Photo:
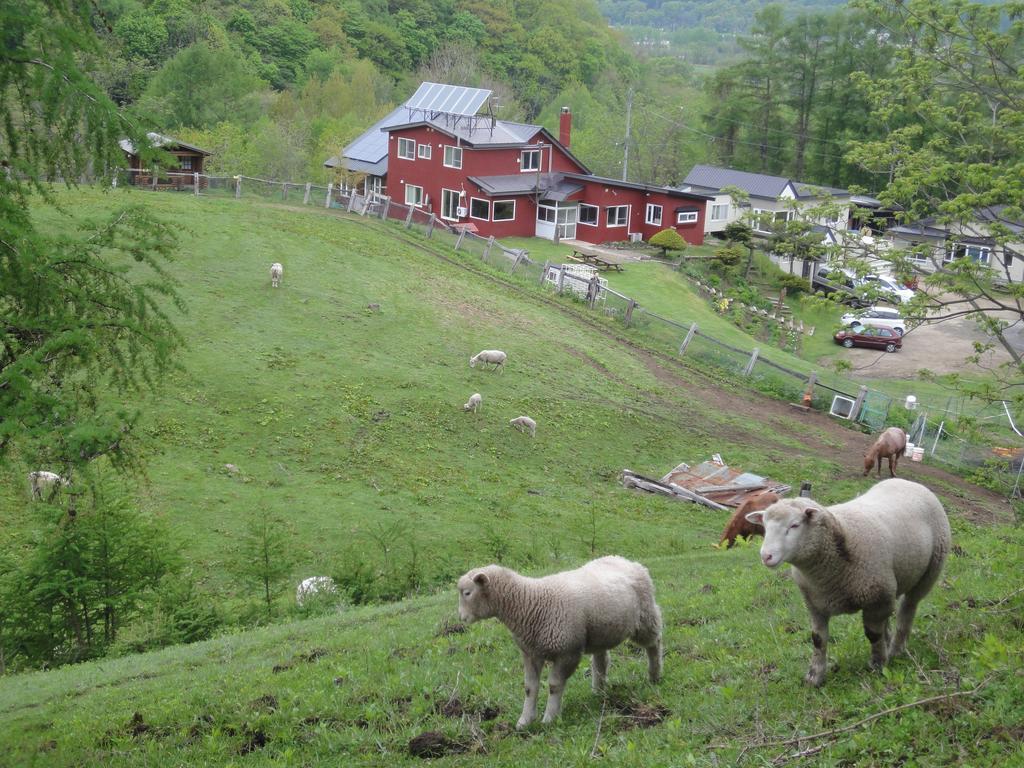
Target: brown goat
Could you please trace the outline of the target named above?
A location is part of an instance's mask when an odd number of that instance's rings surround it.
[[[868,476],[877,461],[877,476],[880,477],[882,458],[888,458],[889,468],[891,477],[896,477],[895,470],[899,458],[904,455],[907,440],[905,431],[897,427],[890,427],[882,432],[864,457],[864,476]]]
[[[763,510],[780,500],[780,496],[770,491],[762,491],[745,499],[737,509],[726,526],[719,544],[728,541],[727,548],[733,547],[738,536],[751,537],[755,535],[763,536],[765,531],[762,525],[752,523],[746,520],[746,514],[754,511]]]

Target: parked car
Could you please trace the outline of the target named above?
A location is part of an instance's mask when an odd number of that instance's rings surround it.
[[[905,303],[911,300],[915,294],[913,290],[899,284],[890,278],[873,275],[866,275],[859,283],[872,289],[878,294],[879,300],[890,301],[895,304]]]
[[[819,267],[812,279],[812,287],[815,292],[819,291],[825,295],[838,294],[840,302],[854,307],[866,307],[871,303],[857,294],[854,276],[846,271],[838,268]]]
[[[895,352],[902,348],[902,338],[893,331],[886,328],[877,328],[862,326],[857,326],[853,328],[840,330],[834,336],[835,342],[847,348],[856,346],[882,349],[888,352]]]
[[[846,313],[839,320],[844,327],[852,327],[858,325],[869,327],[890,329],[900,336],[905,333],[907,322],[900,314],[899,310],[886,307],[874,306],[865,310]]]

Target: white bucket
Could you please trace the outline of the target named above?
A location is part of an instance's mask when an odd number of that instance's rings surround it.
[[[912,457],[911,457],[912,461],[919,462],[923,460],[924,453],[924,449],[922,446],[918,446],[913,449]]]
[[[905,446],[904,455],[912,457],[913,452],[915,447],[914,443],[908,441]]]

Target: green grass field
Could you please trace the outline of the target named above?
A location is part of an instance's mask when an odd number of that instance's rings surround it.
[[[285,521],[295,566],[275,605],[282,623],[162,651],[0,678],[0,766],[392,764],[408,760],[408,741],[422,731],[441,731],[465,752],[444,759],[458,765],[577,765],[605,756],[615,765],[732,765],[749,745],[840,728],[881,710],[984,684],[979,693],[909,708],[833,738],[747,750],[742,762],[753,765],[824,743],[809,760],[826,765],[1024,764],[1020,727],[1024,714],[1019,567],[1024,535],[1006,506],[940,473],[920,475],[948,504],[958,548],[940,585],[922,607],[910,650],[883,675],[867,673],[868,647],[856,618],[834,620],[831,680],[818,692],[800,685],[810,651],[806,613],[790,580],[759,565],[755,547],[714,550],[725,514],[621,489],[618,474],[624,467],[657,477],[681,461],[698,462],[719,451],[729,462],[793,484],[810,480],[820,501],[835,502],[871,486],[856,471],[859,434],[793,413],[736,385],[645,353],[572,307],[462,269],[432,243],[396,227],[318,211],[170,195],[80,190],[60,196],[79,216],[99,215],[127,198],[157,208],[183,232],[177,271],[190,309],[179,323],[189,340],[181,372],[139,403],[149,470],[139,492],[142,509],[164,521],[203,594],[237,618],[259,601],[258,589],[233,577],[240,533],[253,518],[268,513]],[[574,566],[608,552],[643,560],[654,574],[666,623],[666,680],[655,688],[644,681],[644,659],[625,648],[614,654],[609,698],[592,695],[583,668],[571,679],[560,723],[518,735],[510,729],[522,702],[519,655],[505,629],[492,622],[459,631],[453,579],[471,567],[496,560],[536,575]],[[382,595],[399,585],[411,598],[306,619],[293,605],[296,581],[320,573],[345,579],[361,567]],[[0,546],[23,547],[33,525],[21,464],[0,468]],[[468,368],[468,357],[483,347],[510,353],[503,375]],[[539,424],[535,440],[509,429],[508,419],[530,414]],[[272,291],[267,270],[273,260],[285,264],[284,287]],[[464,414],[460,406],[473,391],[485,397],[481,414]],[[39,215],[51,227],[62,222],[48,209]]]

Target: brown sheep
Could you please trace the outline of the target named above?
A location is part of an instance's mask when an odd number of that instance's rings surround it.
[[[868,476],[877,461],[877,476],[880,477],[882,458],[888,458],[890,473],[891,477],[896,477],[895,470],[899,457],[904,455],[907,440],[906,433],[899,427],[890,427],[882,432],[876,441],[864,456],[864,476]]]
[[[737,509],[726,526],[719,544],[728,541],[727,548],[732,548],[738,535],[749,538],[755,535],[763,536],[765,532],[763,525],[752,523],[745,518],[747,513],[766,509],[773,504],[779,501],[781,497],[770,491],[762,491],[745,499]]]

